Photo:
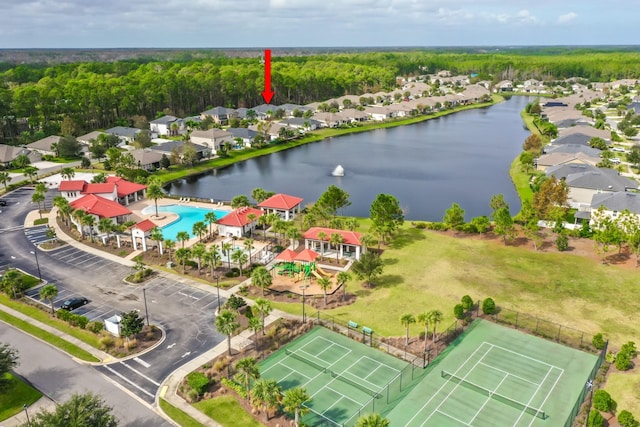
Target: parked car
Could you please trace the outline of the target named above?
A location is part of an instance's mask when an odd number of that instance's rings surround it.
[[[618,158],[613,158],[611,159],[610,159],[613,164],[620,164],[621,162],[622,161]]]
[[[76,309],[82,306],[87,304],[89,302],[87,298],[81,297],[75,297],[64,301],[60,308],[66,310],[71,311]]]

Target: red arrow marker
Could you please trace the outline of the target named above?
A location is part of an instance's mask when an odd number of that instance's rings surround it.
[[[264,52],[265,78],[264,76],[264,90],[262,93],[265,103],[269,104],[274,94],[274,93],[271,89],[271,50],[267,48]]]

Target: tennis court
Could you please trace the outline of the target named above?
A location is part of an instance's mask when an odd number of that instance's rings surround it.
[[[357,342],[322,327],[316,327],[260,363],[261,377],[275,379],[284,390],[295,387],[304,387],[312,398],[308,406],[312,411],[302,419],[307,425],[318,426],[352,426],[361,415],[373,412],[381,412],[397,398],[403,390],[412,382],[414,371],[418,374],[423,374],[422,369],[414,367],[403,361]]]
[[[560,426],[564,425],[596,362],[597,357],[565,346],[479,319],[427,368],[428,372],[422,381],[400,402],[387,415],[392,425],[453,427],[464,426],[484,427],[507,426]]]

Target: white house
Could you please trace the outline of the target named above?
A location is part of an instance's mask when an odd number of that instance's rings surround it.
[[[224,236],[241,238],[248,232],[255,229],[259,217],[263,215],[263,211],[249,207],[241,207],[231,212],[216,222],[218,229],[219,236]],[[249,218],[250,214],[254,217]]]

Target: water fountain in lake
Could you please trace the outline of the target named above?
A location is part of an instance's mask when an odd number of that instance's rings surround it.
[[[334,176],[341,177],[345,175],[344,168],[340,165],[339,165],[333,170],[332,175]]]

